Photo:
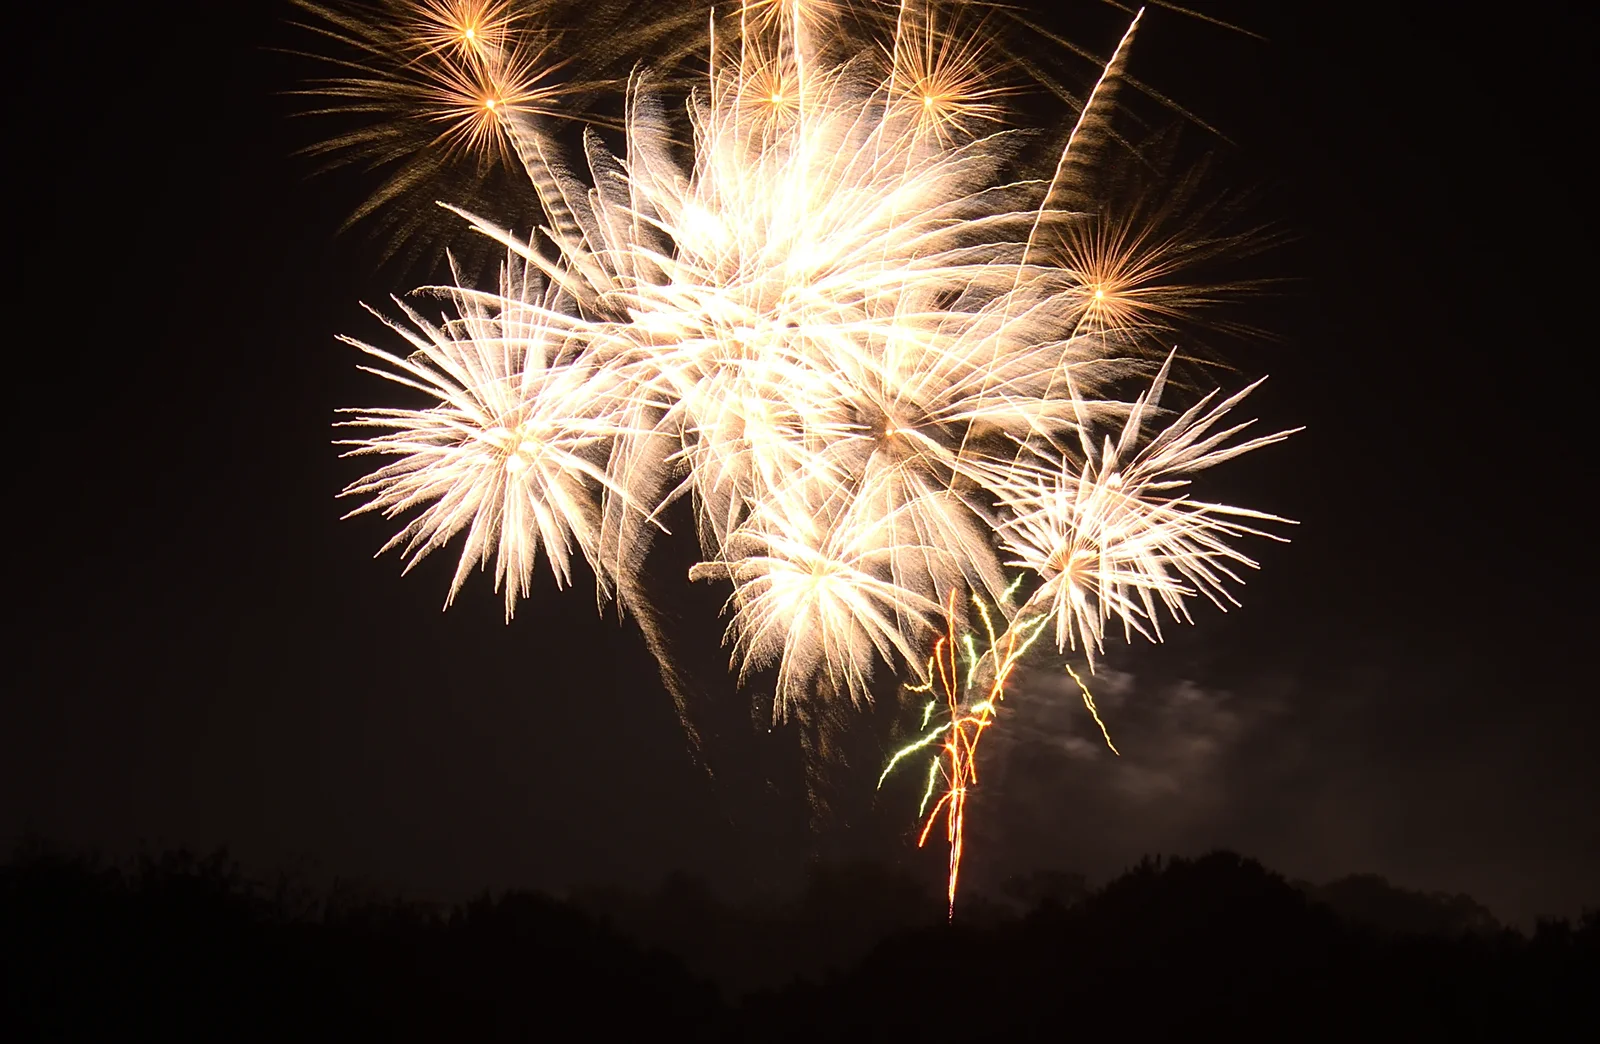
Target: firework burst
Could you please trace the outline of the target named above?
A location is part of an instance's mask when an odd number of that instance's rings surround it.
[[[1094,663],[1109,630],[1161,639],[1159,612],[1184,621],[1195,596],[1224,606],[1249,559],[1233,546],[1283,519],[1191,498],[1192,475],[1285,436],[1249,437],[1227,418],[1251,389],[1166,411],[1174,324],[1217,292],[1174,277],[1195,251],[1181,240],[1087,208],[1137,16],[1081,104],[1066,144],[1035,169],[1032,139],[1009,126],[998,58],[982,27],[924,3],[883,10],[795,2],[750,5],[711,25],[705,79],[675,105],[672,78],[641,70],[628,81],[619,155],[589,130],[575,158],[536,116],[557,94],[496,106],[493,123],[455,132],[477,149],[491,132],[521,162],[542,220],[529,234],[458,208],[469,226],[507,251],[498,289],[440,288],[452,311],[438,323],[403,305],[407,356],[360,344],[390,379],[427,397],[420,407],[355,410],[352,452],[394,458],[345,490],[368,511],[412,518],[390,543],[414,561],[465,533],[451,597],[474,566],[492,564],[509,615],[528,591],[540,547],[562,585],[579,557],[594,571],[600,595],[638,619],[687,720],[688,705],[638,575],[670,504],[689,501],[702,559],[689,578],[727,585],[727,638],[740,682],[771,676],[778,719],[823,700],[869,701],[884,674],[937,694],[911,752],[934,748],[923,838],[945,817],[953,903],[980,737],[994,722],[1016,663],[1042,634]],[[511,66],[521,13],[508,3],[433,0],[386,61],[448,60],[476,74]],[[968,637],[979,620],[988,645],[980,655]]]
[[[308,56],[326,71],[294,93],[309,103],[301,112],[342,128],[306,148],[329,168],[351,166],[383,172],[379,185],[349,217],[347,226],[366,221],[382,237],[385,257],[400,257],[432,267],[437,242],[451,240],[457,226],[433,204],[441,196],[468,208],[532,210],[538,206],[513,145],[512,126],[532,120],[608,122],[603,100],[647,53],[665,70],[701,46],[708,8],[694,4],[655,7],[614,0],[292,0],[302,13],[301,29],[317,46]]]

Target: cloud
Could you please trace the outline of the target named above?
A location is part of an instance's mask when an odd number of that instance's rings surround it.
[[[1070,676],[1047,657],[1018,675],[979,756],[980,784],[968,811],[964,879],[993,890],[1009,877],[1041,869],[1076,871],[1102,881],[1149,854],[1197,855],[1219,847],[1235,849],[1293,877],[1322,882],[1355,872],[1378,873],[1403,887],[1472,894],[1505,920],[1527,926],[1541,913],[1572,913],[1595,900],[1591,870],[1600,852],[1600,833],[1579,809],[1592,806],[1594,779],[1584,730],[1560,728],[1526,664],[1492,676],[1474,675],[1457,661],[1411,662],[1392,650],[1356,648],[1340,662],[1254,666],[1196,656],[1143,658],[1137,671],[1122,670],[1132,653],[1085,678],[1120,757],[1110,751]]]
[[[1287,694],[1265,690],[1245,693],[1184,678],[1162,679],[1105,666],[1085,679],[1118,755],[1111,750],[1072,679],[1062,668],[1033,667],[1020,674],[1009,691],[999,725],[987,736],[980,762],[982,791],[971,824],[979,853],[987,846],[996,857],[990,871],[1024,872],[1034,866],[1078,869],[1102,877],[1148,852],[1204,849],[1227,843],[1254,852],[1260,840],[1240,822],[1240,792],[1270,786],[1269,777],[1281,776],[1283,743],[1273,741],[1288,708]]]

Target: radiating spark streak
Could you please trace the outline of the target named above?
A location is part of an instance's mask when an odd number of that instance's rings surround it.
[[[1040,223],[1047,212],[1050,201],[1059,185],[1073,148],[1091,115],[1095,112],[1095,105],[1112,76],[1113,71],[1124,54],[1143,15],[1144,8],[1140,7],[1121,38],[1093,87],[1063,148],[1046,192],[1035,216],[1023,254],[1022,267],[1026,266],[1034,246]]]
[[[885,768],[878,781],[878,785],[880,789],[895,765],[903,758],[925,748],[941,736],[947,729],[951,728],[953,723],[946,723],[912,744],[907,746],[896,752]],[[927,714],[923,722],[925,728]]]
[[[936,784],[941,765],[937,758],[930,761],[928,776],[924,792],[918,807],[918,817],[923,816]]]
[[[1232,23],[1227,22],[1186,7],[1160,0],[1150,0],[1155,6],[1175,11],[1192,18],[1218,26],[1257,40],[1265,41],[1266,37]]]
[[[946,805],[950,804],[957,794],[956,790],[947,790],[941,796],[927,815],[926,821],[918,838],[918,846],[923,847],[934,825],[938,820],[939,813]],[[934,761],[935,770],[940,767],[939,761]]]
[[[1065,669],[1079,687],[1085,704],[1099,727],[1108,746],[1114,754],[1120,756],[1120,752],[1115,746],[1110,737],[1106,726],[1099,714],[1092,695],[1088,687],[1069,663]]]

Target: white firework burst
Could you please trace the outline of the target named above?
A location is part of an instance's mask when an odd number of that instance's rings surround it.
[[[1127,639],[1135,632],[1160,641],[1159,600],[1178,620],[1190,620],[1185,600],[1201,594],[1225,611],[1225,603],[1238,604],[1227,590],[1226,581],[1241,582],[1233,567],[1256,568],[1256,564],[1230,541],[1246,535],[1283,539],[1248,523],[1288,523],[1285,519],[1251,510],[1191,500],[1184,494],[1192,475],[1241,454],[1286,438],[1290,431],[1234,442],[1250,421],[1217,430],[1224,418],[1255,385],[1219,403],[1209,394],[1151,438],[1144,438],[1145,423],[1158,405],[1167,376],[1165,365],[1150,390],[1135,401],[1115,443],[1109,434],[1097,446],[1089,424],[1079,425],[1076,454],[1027,449],[1013,465],[993,475],[1004,517],[996,529],[1003,547],[1016,556],[1006,563],[1028,569],[1044,581],[1030,601],[1053,616],[1057,648],[1081,646],[1090,663],[1103,647],[1107,623],[1120,620]]]
[[[357,415],[346,426],[382,429],[382,434],[344,441],[350,455],[382,454],[399,457],[349,486],[342,495],[371,498],[350,514],[380,511],[391,518],[420,507],[420,513],[386,544],[409,558],[407,569],[464,530],[465,541],[446,604],[454,598],[473,566],[493,560],[497,590],[503,586],[508,619],[518,598],[528,593],[538,551],[542,544],[558,585],[569,584],[574,551],[594,562],[599,544],[599,513],[592,488],[617,488],[604,469],[612,440],[626,431],[627,383],[583,355],[592,331],[579,343],[570,317],[550,306],[560,301],[536,275],[507,264],[498,295],[448,291],[459,315],[437,326],[401,302],[411,326],[390,322],[415,351],[402,357],[357,341],[348,342],[388,366],[363,368],[437,401],[421,409],[383,408],[344,411]]]

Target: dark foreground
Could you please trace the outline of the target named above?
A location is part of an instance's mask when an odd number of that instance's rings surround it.
[[[222,854],[199,860],[180,852],[119,868],[32,847],[0,869],[0,1038],[11,1040],[387,1040],[700,1039],[757,1041],[1059,1039],[1104,1031],[1126,1041],[1220,1035],[1296,1040],[1485,1038],[1599,1039],[1600,911],[1540,925],[1531,937],[1503,928],[1470,899],[1405,892],[1374,878],[1352,878],[1319,888],[1294,884],[1232,853],[1144,864],[1092,892],[1068,874],[1033,878],[999,901],[973,901],[951,926],[936,899],[891,873],[864,866],[818,871],[803,897],[757,910],[726,908],[690,881],[672,881],[651,896],[593,895],[564,902],[528,892],[486,897],[449,910],[246,882]]]

